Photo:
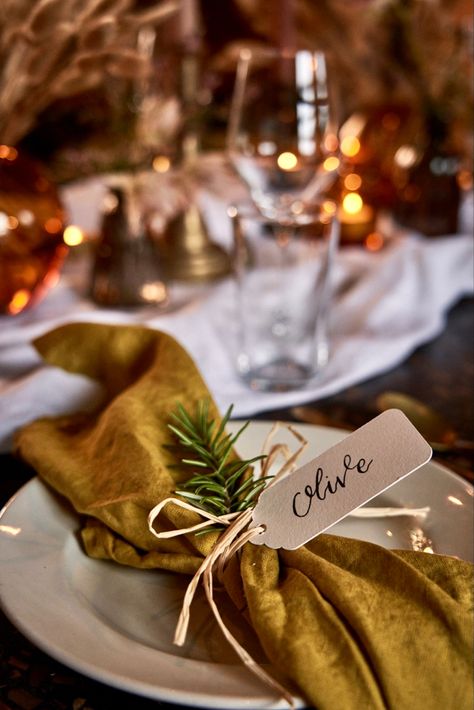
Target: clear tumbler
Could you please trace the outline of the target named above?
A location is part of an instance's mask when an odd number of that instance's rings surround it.
[[[233,224],[234,248],[234,272],[237,285],[238,311],[238,337],[237,368],[240,375],[254,390],[283,391],[303,387],[316,378],[329,359],[328,324],[331,269],[338,241],[337,225],[333,220],[334,206],[326,202],[305,213],[304,219],[283,226],[264,217],[251,204],[241,204],[230,207],[228,212]]]

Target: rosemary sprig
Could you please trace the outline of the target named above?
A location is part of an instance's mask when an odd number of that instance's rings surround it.
[[[250,422],[245,423],[235,435],[224,432],[233,410],[231,404],[217,429],[215,420],[209,418],[209,402],[205,401],[198,404],[196,415],[192,417],[182,405],[178,405],[176,412],[171,415],[175,423],[168,425],[175,435],[182,449],[190,454],[181,458],[182,463],[195,469],[189,479],[174,491],[198,508],[219,515],[244,511],[253,505],[270,477],[264,477],[254,480],[248,466],[266,457],[259,455],[247,460],[236,459],[233,455],[233,447]],[[215,526],[200,531],[201,534],[219,528]]]

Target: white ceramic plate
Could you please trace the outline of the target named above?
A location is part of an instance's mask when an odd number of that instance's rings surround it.
[[[139,571],[112,563],[89,559],[83,552],[77,538],[78,516],[37,479],[32,479],[6,506],[0,516],[0,598],[5,612],[24,634],[53,657],[86,675],[119,688],[156,699],[200,707],[227,708],[272,708],[287,707],[237,661],[215,626],[204,600],[200,597],[193,603],[191,628],[186,645],[180,650],[171,643],[187,580],[177,575],[156,571]],[[370,504],[383,506],[430,507],[432,511],[421,525],[435,552],[473,559],[473,487],[440,465],[430,463],[394,486]],[[391,518],[383,520],[346,519],[331,529],[339,534],[368,540],[393,548],[410,548],[410,530],[420,525],[418,520],[410,518]],[[302,463],[341,440],[347,434],[331,429],[298,424],[298,429],[310,442]],[[244,432],[238,448],[242,456],[250,456],[259,451],[270,425],[264,422],[255,422]],[[229,618],[232,630],[260,661],[261,653],[249,629],[244,629],[241,620]]]

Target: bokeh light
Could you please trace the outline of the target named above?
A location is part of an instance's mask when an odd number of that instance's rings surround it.
[[[152,166],[154,171],[160,173],[167,173],[171,166],[171,160],[166,156],[161,155],[157,155],[152,162]]]
[[[74,225],[70,225],[64,230],[63,239],[67,246],[72,247],[80,245],[84,240],[84,235],[82,231],[78,226]]]
[[[25,308],[29,301],[31,297],[31,292],[25,289],[21,289],[16,291],[8,305],[7,310],[10,314],[15,315],[21,312]]]
[[[361,187],[362,181],[361,176],[355,173],[351,173],[344,178],[344,187],[348,190],[353,191],[357,190]]]
[[[360,142],[358,138],[354,136],[349,135],[344,137],[341,143],[341,150],[343,154],[347,157],[355,157],[359,153],[360,149]]]
[[[372,252],[379,251],[384,245],[384,238],[379,232],[373,232],[366,236],[365,245],[368,250]]]
[[[297,166],[298,162],[297,156],[290,152],[283,152],[278,156],[277,161],[278,166],[283,170],[293,170]]]
[[[338,169],[340,162],[338,158],[334,156],[330,156],[324,161],[323,166],[326,171],[330,172]]]

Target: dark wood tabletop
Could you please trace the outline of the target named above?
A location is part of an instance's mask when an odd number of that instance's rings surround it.
[[[355,428],[365,423],[378,413],[376,403],[378,394],[391,390],[408,393],[440,411],[462,439],[474,441],[474,299],[465,299],[454,307],[449,314],[445,330],[434,340],[418,349],[402,364],[393,370],[312,405],[326,423],[333,423]],[[128,694],[87,678],[55,661],[32,644],[0,613],[0,710],[62,710],[69,708],[76,710],[107,710],[120,707],[142,710],[146,708],[177,707]],[[0,505],[4,504],[35,472],[7,454],[0,457]],[[452,452],[437,455],[437,460],[467,479],[473,481],[474,451]],[[262,413],[258,418],[269,419],[295,420],[295,411],[288,409]]]

